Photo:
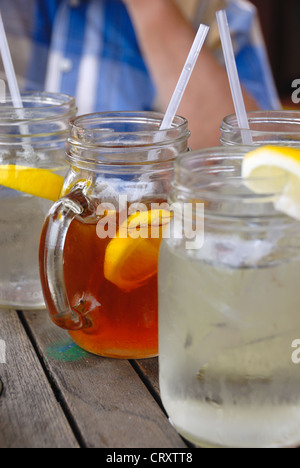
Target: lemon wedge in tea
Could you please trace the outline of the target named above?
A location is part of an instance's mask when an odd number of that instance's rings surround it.
[[[263,146],[255,149],[245,155],[242,164],[242,176],[247,183],[247,186],[254,192],[260,194],[266,194],[270,193],[278,194],[274,203],[277,210],[295,219],[300,220],[300,149],[287,147],[267,146]]]
[[[171,217],[171,213],[166,210],[155,209],[147,211],[135,213],[128,217],[126,221],[121,224],[116,237],[111,240],[106,249],[104,264],[104,276],[108,280],[124,291],[130,291],[140,286],[157,273],[159,251],[163,233],[169,224]]]
[[[64,180],[63,177],[46,169],[41,169],[18,165],[0,165],[0,185],[28,194],[53,201],[57,201],[60,195]]]

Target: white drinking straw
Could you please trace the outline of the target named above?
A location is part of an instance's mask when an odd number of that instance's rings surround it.
[[[4,68],[8,83],[13,104],[15,108],[22,108],[23,106],[21,97],[14,68],[11,56],[7,39],[4,26],[1,11],[0,13],[0,49]]]
[[[4,68],[10,92],[13,105],[15,109],[19,109],[17,111],[18,117],[22,120],[24,119],[24,115],[23,104],[13,64],[5,30],[1,12],[0,10],[0,50],[2,58]],[[31,156],[33,152],[32,147],[28,144],[22,144],[23,149],[25,154]],[[20,131],[21,135],[28,135],[29,131],[27,125],[21,124],[20,127]]]
[[[226,67],[231,89],[232,96],[239,127],[241,129],[241,133],[243,144],[252,145],[253,143],[252,137],[250,131],[249,123],[244,101],[235,58],[226,11],[225,10],[221,10],[216,13],[223,51],[224,53]]]
[[[187,86],[206,38],[209,31],[209,27],[205,25],[201,24],[198,31],[184,67],[174,92],[170,102],[161,126],[159,130],[166,130],[171,128],[174,119]]]

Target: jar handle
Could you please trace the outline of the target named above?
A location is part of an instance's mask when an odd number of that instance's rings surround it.
[[[46,219],[42,230],[40,246],[40,273],[42,285],[46,302],[52,321],[61,328],[73,331],[81,329],[87,326],[84,316],[70,306],[66,290],[63,267],[64,261],[63,254],[67,233],[71,223],[77,215],[84,217],[90,215],[92,211],[91,203],[87,197],[83,194],[83,188],[78,183],[70,193],[59,200],[54,204]]]

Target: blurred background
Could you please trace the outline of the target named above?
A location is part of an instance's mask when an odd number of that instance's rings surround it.
[[[250,0],[257,8],[259,12],[262,28],[269,54],[270,60],[276,83],[282,101],[285,107],[291,108],[295,107],[300,109],[300,103],[293,103],[292,98],[292,94],[296,89],[292,87],[292,83],[298,79],[298,100],[300,100],[300,0]]]
[[[299,89],[297,93],[297,100],[300,101],[300,0],[249,0],[256,6],[258,10],[262,27],[262,31],[264,36],[276,85],[284,107],[300,109],[300,102],[293,102],[292,95]],[[27,42],[22,36],[15,35],[14,40],[10,45],[14,59],[18,76],[24,76],[24,68],[29,59],[28,55],[29,49]],[[0,0],[0,4],[5,4],[7,10],[10,10],[9,6],[11,5],[25,2],[27,8],[32,2],[28,0],[16,0],[13,2],[10,0]],[[298,82],[298,88],[291,88],[296,79]],[[15,13],[12,8],[11,17],[15,21]],[[70,5],[72,2],[76,4],[78,0],[69,0]],[[47,3],[45,0],[39,0],[40,4]],[[57,0],[53,0],[53,5],[57,4]],[[0,74],[2,68],[0,59]],[[21,79],[19,84],[22,85]]]

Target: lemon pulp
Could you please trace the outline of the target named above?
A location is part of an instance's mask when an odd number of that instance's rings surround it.
[[[249,188],[256,193],[265,194],[272,193],[277,194],[274,204],[277,210],[284,213],[293,218],[300,220],[300,149],[286,147],[266,146],[255,148],[244,156],[242,167],[242,176],[246,181]]]
[[[116,237],[111,240],[106,249],[104,264],[104,277],[124,291],[130,291],[140,286],[157,273],[158,265],[158,256],[163,233],[169,224],[171,215],[169,211],[156,209],[143,212],[135,213],[128,217],[126,221],[121,224]]]
[[[52,172],[50,170],[33,168],[19,165],[0,165],[0,185],[25,193],[35,196],[53,201],[55,201],[59,198],[64,179],[63,177]]]

